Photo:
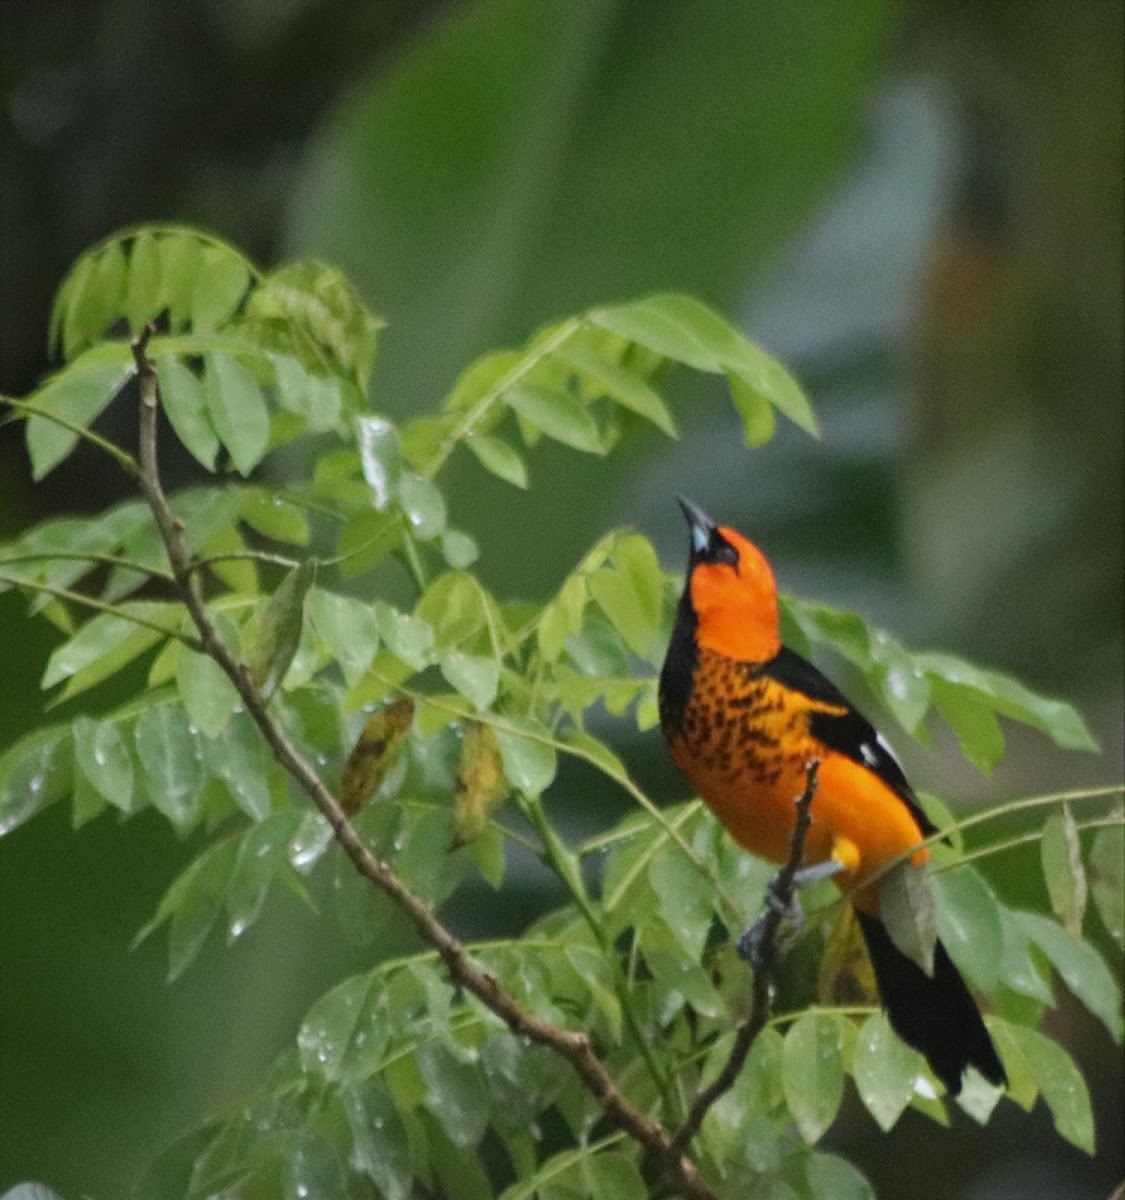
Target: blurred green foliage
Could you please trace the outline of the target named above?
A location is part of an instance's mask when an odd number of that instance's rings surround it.
[[[536,503],[513,505],[505,487],[453,462],[449,487],[483,549],[485,578],[509,586],[534,577],[547,595],[597,530],[621,518],[647,526],[675,562],[669,493],[686,489],[763,539],[792,587],[874,613],[916,640],[949,645],[1082,697],[1106,751],[1102,763],[1060,765],[1020,738],[990,784],[935,755],[918,763],[927,782],[951,798],[1012,794],[1121,770],[1121,11],[1111,4],[919,5],[905,14],[881,7],[692,5],[639,3],[543,6],[534,23],[502,22],[509,5],[333,5],[107,4],[17,8],[4,38],[9,122],[3,128],[4,390],[24,393],[42,370],[48,298],[68,262],[89,242],[125,222],[169,213],[214,226],[271,263],[282,251],[325,254],[347,267],[396,326],[374,394],[397,414],[433,400],[472,351],[524,336],[538,320],[652,285],[692,288],[728,310],[759,281],[794,270],[787,252],[847,171],[871,169],[870,97],[891,78],[933,79],[953,129],[954,163],[937,187],[938,218],[915,234],[916,271],[900,301],[916,315],[909,327],[804,359],[783,344],[826,416],[826,471],[781,438],[747,479],[732,419],[696,390],[677,458],[637,448],[632,472],[557,450],[536,456]],[[2,842],[4,1179],[40,1174],[63,1190],[117,1195],[144,1151],[253,1083],[283,1032],[355,953],[314,936],[294,905],[268,915],[231,956],[209,951],[202,969],[167,989],[154,950],[122,950],[189,849],[143,819],[118,830],[104,818],[60,844],[61,822],[35,823]],[[1102,1196],[1120,1172],[1120,1071],[1095,1032],[1080,1025],[1102,1128],[1099,1164],[1052,1158],[1032,1125],[997,1118],[1013,1152],[994,1171],[1061,1195]],[[0,521],[10,533],[44,512],[92,507],[116,486],[89,458],[33,496],[19,442],[0,429]],[[0,699],[0,748],[38,720],[37,672],[52,632],[0,596],[6,686]],[[882,1196],[894,1197],[925,1134],[907,1120],[864,1161]],[[868,262],[818,276],[839,307],[853,307],[872,285]],[[964,1126],[948,1144],[950,1172],[981,1168],[996,1142]],[[1006,900],[1040,906],[1036,873],[1015,854],[1000,881]],[[909,214],[903,181],[874,224],[887,245]],[[239,1002],[255,972],[274,981],[269,1006],[245,1018]],[[806,331],[822,325],[821,292],[795,310]],[[657,777],[650,741],[629,754],[647,784]],[[170,1092],[147,1073],[158,1054],[178,1085]],[[196,1028],[228,1030],[202,1058]],[[847,403],[875,386],[886,398],[874,409]],[[132,1013],[111,1011],[106,991],[135,999]],[[972,1186],[952,1175],[936,1183],[943,1197]],[[581,510],[559,512],[561,494],[585,496]],[[504,921],[480,900],[479,924]]]

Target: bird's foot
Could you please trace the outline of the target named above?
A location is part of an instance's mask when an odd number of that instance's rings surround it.
[[[762,967],[762,941],[770,912],[789,924],[797,932],[803,927],[804,916],[798,893],[802,887],[836,875],[846,868],[836,860],[830,859],[823,862],[804,867],[795,872],[787,889],[782,887],[782,872],[775,873],[767,886],[765,894],[766,910],[739,937],[736,943],[737,952],[756,971]]]

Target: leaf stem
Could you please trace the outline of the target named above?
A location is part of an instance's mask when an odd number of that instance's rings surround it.
[[[138,478],[140,469],[136,460],[117,445],[86,427],[30,403],[0,394],[0,402],[4,403],[29,417],[37,417],[55,424],[97,447],[116,460],[125,472],[133,478]]]
[[[131,613],[118,606],[78,592],[37,582],[32,582],[0,572],[0,583],[44,593],[121,619],[157,632],[164,636],[178,641],[192,650],[203,653],[204,647],[202,641],[178,630],[171,629],[157,622]]]
[[[572,317],[566,321],[549,337],[529,352],[473,405],[440,443],[430,460],[419,472],[425,477],[432,479],[445,463],[456,446],[478,423],[498,400],[581,328],[584,317]]]

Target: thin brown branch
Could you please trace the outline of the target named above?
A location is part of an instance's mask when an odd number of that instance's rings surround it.
[[[490,973],[475,967],[461,942],[437,919],[430,907],[404,884],[388,864],[371,853],[348,820],[340,804],[268,710],[267,705],[251,681],[246,665],[234,656],[220,637],[200,594],[193,560],[169,504],[159,477],[156,436],[159,389],[156,371],[145,350],[154,330],[151,325],[132,343],[140,387],[140,486],[150,506],[166,548],[175,582],[198,630],[204,650],[227,674],[278,762],[304,790],[331,826],[335,837],[359,873],[394,900],[443,961],[451,981],[477,997],[516,1034],[551,1048],[570,1063],[602,1108],[608,1122],[635,1140],[652,1157],[664,1166],[672,1191],[691,1200],[715,1200],[715,1195],[690,1158],[673,1149],[670,1131],[629,1103],[593,1049],[588,1034],[559,1027],[524,1010]]]
[[[819,760],[812,760],[806,766],[807,781],[805,791],[796,802],[796,813],[788,860],[769,885],[767,903],[758,929],[750,1014],[738,1029],[729,1057],[718,1075],[709,1085],[698,1092],[683,1123],[673,1136],[668,1150],[669,1156],[682,1154],[698,1132],[707,1113],[717,1100],[733,1086],[755,1041],[770,1019],[771,1001],[770,988],[777,955],[777,937],[786,912],[791,906],[796,892],[797,878],[804,852],[804,845],[811,822],[811,805],[816,793]]]

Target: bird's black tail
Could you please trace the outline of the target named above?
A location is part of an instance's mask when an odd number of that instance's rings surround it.
[[[1007,1085],[1007,1077],[977,1007],[964,982],[940,941],[935,944],[933,977],[929,976],[894,944],[884,924],[878,918],[856,911],[873,965],[880,994],[891,1025],[902,1040],[922,1053],[935,1073],[953,1095],[960,1093],[963,1070],[971,1064],[994,1085]]]

